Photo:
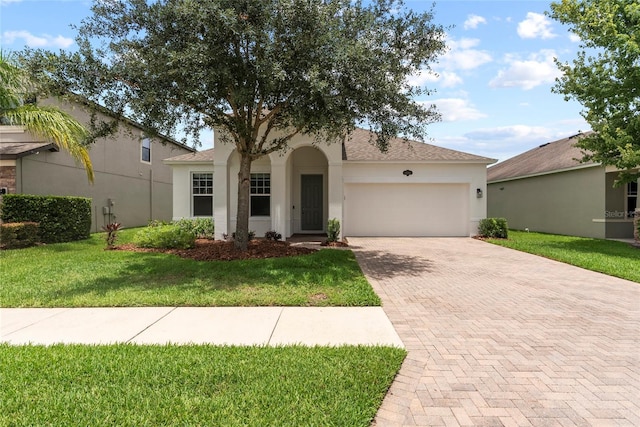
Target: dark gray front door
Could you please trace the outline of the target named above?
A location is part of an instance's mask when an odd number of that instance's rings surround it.
[[[301,175],[301,206],[302,210],[301,217],[301,230],[308,230],[321,231],[323,228],[323,175]]]

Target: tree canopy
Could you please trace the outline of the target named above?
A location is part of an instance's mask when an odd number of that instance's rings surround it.
[[[30,101],[36,93],[36,85],[29,77],[26,71],[19,67],[16,59],[10,54],[0,51],[0,125],[13,125],[22,126],[34,135],[54,142],[60,148],[67,151],[84,166],[89,182],[94,182],[94,173],[88,150],[85,144],[89,134],[88,130],[71,116],[58,108],[49,106],[39,106]]]
[[[591,160],[621,169],[620,183],[638,179],[639,174],[635,171],[640,165],[640,3],[636,0],[563,0],[551,4],[551,17],[568,26],[581,40],[581,50],[572,64],[556,62],[564,75],[557,82],[554,91],[564,95],[566,99],[575,99],[584,106],[582,115],[595,132],[589,136],[580,139],[577,145],[585,151],[584,160]]]
[[[430,93],[425,89],[408,85],[408,77],[420,69],[427,69],[445,49],[444,28],[432,23],[433,13],[415,13],[396,0],[353,1],[349,0],[212,0],[204,2],[192,0],[101,0],[94,3],[91,16],[79,27],[78,52],[53,54],[42,51],[26,51],[31,70],[45,76],[60,90],[79,94],[120,114],[126,114],[147,128],[149,133],[160,132],[175,136],[178,130],[196,139],[203,128],[221,129],[240,154],[236,246],[245,249],[248,234],[250,165],[253,160],[273,152],[286,149],[291,138],[298,134],[308,134],[323,142],[337,141],[360,124],[370,127],[376,137],[371,142],[384,151],[390,138],[398,136],[423,140],[428,125],[440,118],[435,108],[415,101],[416,96]]]

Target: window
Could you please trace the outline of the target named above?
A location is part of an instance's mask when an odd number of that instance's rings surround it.
[[[251,174],[250,201],[250,216],[270,216],[270,173],[257,173]]]
[[[142,140],[141,145],[141,160],[142,162],[151,163],[151,142],[149,138],[146,138]]]
[[[636,180],[635,182],[631,182],[627,184],[626,195],[626,209],[628,218],[633,218],[635,215],[635,210],[638,206],[637,202],[638,198],[638,183]]]
[[[192,173],[192,194],[193,216],[206,216],[211,217],[213,214],[213,173]]]

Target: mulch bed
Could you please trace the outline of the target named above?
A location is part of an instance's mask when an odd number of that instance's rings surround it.
[[[259,259],[303,255],[313,253],[316,249],[300,246],[293,246],[286,242],[280,241],[260,240],[256,239],[249,242],[247,251],[239,251],[234,246],[234,242],[228,241],[201,239],[197,239],[194,248],[188,249],[159,249],[141,248],[131,244],[126,244],[115,246],[113,250],[122,250],[140,252],[153,252],[174,254],[181,257],[200,261],[223,260],[254,259]]]

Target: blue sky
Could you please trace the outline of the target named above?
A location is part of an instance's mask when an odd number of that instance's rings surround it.
[[[413,82],[436,90],[434,94],[418,101],[437,104],[444,120],[430,127],[428,142],[445,147],[503,160],[539,145],[590,129],[580,115],[581,106],[574,102],[565,102],[562,96],[551,92],[558,71],[553,61],[556,57],[565,63],[575,58],[579,42],[562,26],[544,15],[551,3],[544,1],[472,1],[442,0],[435,3],[435,22],[451,28],[447,32],[448,52],[432,67],[438,76],[425,73],[413,77]],[[90,0],[0,0],[0,34],[2,50],[20,50],[26,46],[55,50],[75,48],[75,30],[71,27],[90,14]],[[429,9],[433,3],[429,0],[406,0],[406,6],[417,11]],[[203,141],[203,148],[211,148],[211,141]]]

